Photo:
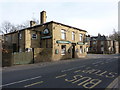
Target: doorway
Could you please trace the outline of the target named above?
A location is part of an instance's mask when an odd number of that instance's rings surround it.
[[[72,45],[72,58],[75,58],[75,45]]]

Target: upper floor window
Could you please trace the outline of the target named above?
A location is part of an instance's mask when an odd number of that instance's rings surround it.
[[[66,39],[66,31],[65,30],[61,30],[61,39]]]
[[[72,40],[75,40],[75,32],[72,32]]]
[[[22,39],[22,35],[23,34],[19,33],[19,39]]]
[[[101,41],[101,45],[104,45],[104,41]]]
[[[82,41],[83,39],[83,34],[79,34],[79,40]]]
[[[96,41],[93,41],[93,44],[96,44]]]
[[[107,45],[110,46],[110,41],[106,41],[108,42]]]
[[[5,40],[6,41],[8,41],[8,37],[6,35]]]
[[[37,34],[32,34],[32,39],[37,39]]]

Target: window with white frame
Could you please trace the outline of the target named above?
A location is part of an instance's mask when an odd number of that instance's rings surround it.
[[[80,54],[83,53],[83,48],[84,47],[80,46]]]
[[[75,40],[75,32],[72,32],[72,40]]]
[[[88,47],[86,47],[86,52],[88,52]]]
[[[66,45],[61,45],[61,55],[65,55],[66,51]]]
[[[32,39],[37,39],[37,34],[32,34]]]
[[[23,34],[19,33],[19,39],[22,39],[22,35]]]
[[[104,45],[104,41],[101,41],[101,45]]]
[[[5,40],[6,41],[8,41],[8,37],[6,35]]]
[[[83,34],[79,34],[79,40],[82,41],[83,39]]]
[[[101,51],[104,51],[104,47],[101,47]]]
[[[66,31],[65,30],[61,30],[61,39],[66,39]]]
[[[110,46],[110,41],[107,41],[108,46]]]

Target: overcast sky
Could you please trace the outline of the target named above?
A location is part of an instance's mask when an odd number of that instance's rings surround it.
[[[47,22],[51,21],[55,21],[58,22],[72,26],[88,31],[88,34],[92,35],[96,35],[99,33],[106,35],[112,34],[114,28],[115,28],[117,32],[118,28],[118,0],[31,0],[1,0],[0,3],[0,24],[5,21],[9,21],[14,24],[20,24],[26,21],[27,20],[32,20],[32,18],[40,19],[40,13],[43,9],[44,10],[47,12]]]

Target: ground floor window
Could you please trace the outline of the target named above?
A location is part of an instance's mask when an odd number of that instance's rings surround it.
[[[83,53],[83,48],[84,47],[80,46],[80,53]]]
[[[101,51],[104,51],[104,47],[101,47]]]
[[[86,51],[87,53],[89,49],[87,48],[89,47],[86,47]]]
[[[66,51],[66,45],[61,45],[61,55],[65,55]]]

